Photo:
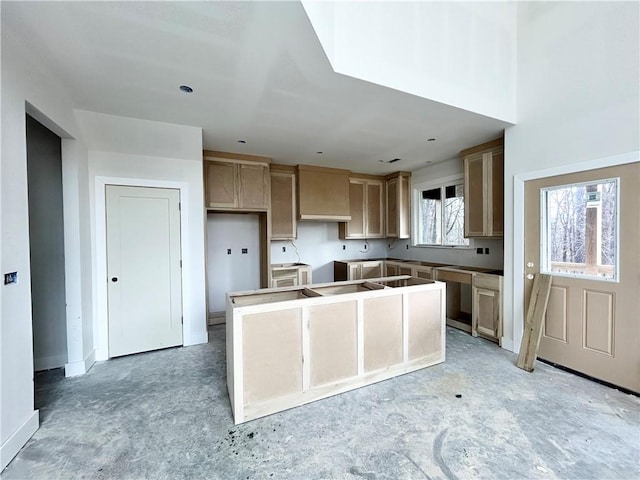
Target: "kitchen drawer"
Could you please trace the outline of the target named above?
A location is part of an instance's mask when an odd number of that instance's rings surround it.
[[[500,290],[500,276],[496,275],[488,274],[476,273],[473,284],[477,288],[483,288],[495,290]]]

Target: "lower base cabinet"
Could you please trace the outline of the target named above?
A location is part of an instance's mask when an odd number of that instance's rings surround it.
[[[299,263],[291,263],[287,264],[271,264],[271,275],[270,284],[271,288],[290,287],[295,286],[306,285],[312,283],[312,269],[310,265]]]
[[[473,291],[472,336],[479,335],[500,343],[502,335],[502,302],[503,280],[502,276],[478,273],[474,275]]]
[[[365,280],[313,285],[306,287],[269,289],[227,294],[227,382],[235,424],[241,423],[439,363],[445,360],[445,287],[443,283],[405,276],[391,280],[377,279],[374,283]]]

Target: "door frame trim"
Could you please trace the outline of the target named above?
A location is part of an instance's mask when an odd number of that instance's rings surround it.
[[[96,176],[94,193],[95,211],[94,225],[95,231],[95,276],[96,282],[94,286],[94,345],[96,345],[95,361],[102,361],[110,358],[108,354],[108,311],[107,280],[107,251],[106,228],[106,185],[175,189],[179,190],[181,207],[180,217],[181,241],[181,257],[183,261],[183,266],[181,272],[182,294],[182,310],[184,318],[184,301],[185,279],[187,275],[189,264],[183,260],[188,257],[184,249],[190,243],[189,234],[188,216],[182,213],[188,210],[188,184],[185,182],[132,178]],[[189,322],[183,322],[182,331],[182,339],[188,338]]]
[[[525,256],[524,252],[525,214],[525,182],[542,178],[575,173],[614,166],[629,164],[640,161],[640,150],[627,153],[537,170],[514,175],[513,239],[513,253],[512,262],[513,268],[512,289],[512,325],[513,339],[503,337],[503,348],[519,353],[524,327],[524,274],[524,268]]]

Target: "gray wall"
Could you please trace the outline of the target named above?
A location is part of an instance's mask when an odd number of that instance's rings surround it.
[[[209,313],[225,311],[226,307],[226,293],[236,291],[251,290],[260,288],[260,257],[259,253],[260,241],[259,214],[252,214],[207,213],[207,269]],[[247,248],[248,254],[241,254],[242,248]],[[227,254],[227,249],[231,249],[231,255]]]
[[[62,182],[61,139],[55,134],[27,114],[26,121],[30,257],[34,361],[35,371],[61,367],[67,362],[65,279]]]

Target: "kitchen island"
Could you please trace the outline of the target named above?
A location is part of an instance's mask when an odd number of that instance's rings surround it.
[[[392,277],[230,293],[227,297],[227,382],[234,419],[237,424],[443,362],[445,358],[445,315],[446,295],[444,283],[407,276]]]

